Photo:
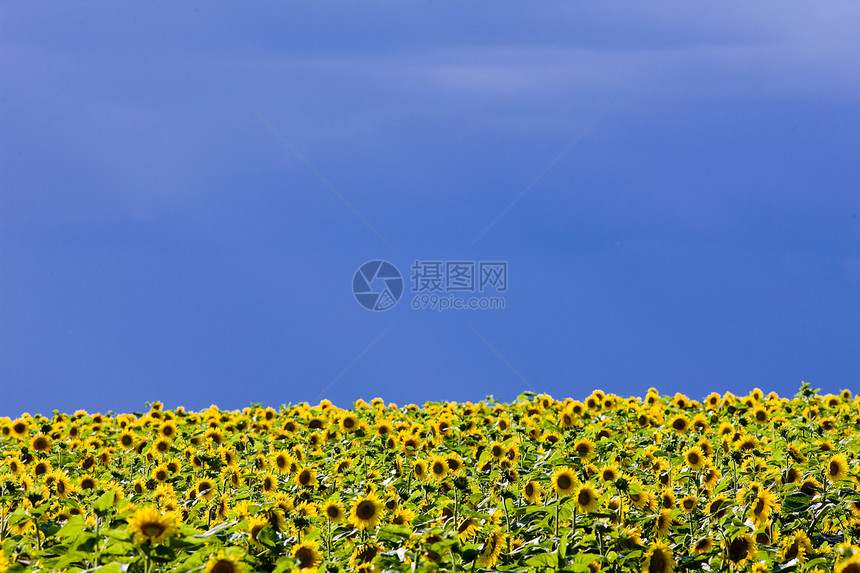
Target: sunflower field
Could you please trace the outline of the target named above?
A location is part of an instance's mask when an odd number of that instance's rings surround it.
[[[327,402],[270,408],[255,404],[241,411],[166,409],[158,402],[146,405],[149,411],[117,415],[78,413],[0,418],[0,571],[136,572],[175,571],[233,572],[242,571],[573,571],[811,571],[860,572],[860,473],[858,469],[860,402],[850,391],[824,396],[806,384],[790,399],[756,390],[744,397],[712,393],[700,401],[651,389],[644,398],[623,398],[597,390],[581,401],[524,393],[514,403],[431,403],[398,407],[378,399],[343,410]]]

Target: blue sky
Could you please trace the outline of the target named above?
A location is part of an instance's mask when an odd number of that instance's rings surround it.
[[[510,400],[526,390],[580,398],[595,390],[641,396],[650,386],[699,398],[712,391],[744,393],[755,387],[791,396],[804,380],[827,392],[856,387],[860,369],[860,84],[860,6],[855,3],[442,3],[199,3],[0,3],[0,417],[57,410],[135,411],[151,400],[194,408],[332,401],[341,406],[377,396],[391,402]],[[409,267],[416,261],[507,261],[504,310],[413,310]],[[402,272],[406,290],[395,307],[375,313],[360,306],[352,294],[353,275],[363,263],[388,260]]]

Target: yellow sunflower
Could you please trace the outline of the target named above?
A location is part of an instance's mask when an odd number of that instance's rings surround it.
[[[128,531],[133,535],[136,542],[141,544],[147,541],[154,544],[160,543],[172,535],[177,531],[176,517],[171,512],[163,513],[151,506],[147,506],[139,509],[128,519]]]
[[[656,539],[650,547],[649,551],[644,555],[641,569],[642,573],[673,573],[675,564],[672,551],[668,544]]]
[[[430,474],[433,478],[438,480],[447,476],[450,470],[447,459],[442,456],[435,456],[431,461],[429,466]]]
[[[373,493],[357,499],[351,510],[349,520],[358,530],[365,530],[374,527],[378,524],[381,518],[382,510],[382,505]]]
[[[332,498],[325,502],[322,507],[322,513],[326,518],[328,520],[333,523],[340,523],[344,518],[344,511],[337,499]]]
[[[654,523],[654,534],[659,537],[666,537],[671,531],[674,521],[672,510],[664,509],[658,513]]]
[[[765,525],[770,514],[778,505],[778,497],[766,489],[760,489],[758,493],[753,500],[749,509],[749,516],[757,526]]]
[[[837,564],[835,569],[835,573],[860,573],[860,554],[855,554],[847,559],[843,560]]]
[[[540,504],[541,502],[542,494],[540,485],[534,481],[530,481],[523,485],[522,492],[523,497],[531,503],[534,504]]]
[[[585,459],[589,457],[595,453],[595,447],[594,443],[590,440],[586,439],[581,439],[574,443],[573,449],[575,454],[580,457]]]
[[[699,470],[704,467],[706,459],[703,451],[698,445],[685,450],[684,457],[685,462],[688,467],[693,470]]]
[[[241,566],[239,562],[241,558],[241,554],[227,553],[223,550],[216,555],[211,556],[205,565],[204,573],[238,573],[244,570]]]
[[[304,487],[312,487],[317,485],[318,483],[316,476],[316,471],[314,468],[306,467],[300,470],[296,475],[295,480],[298,485]]]
[[[315,541],[309,541],[307,540],[294,546],[292,557],[298,561],[297,567],[301,571],[305,571],[314,570],[321,560],[321,556],[318,551],[320,545]]]
[[[493,568],[498,561],[502,550],[502,546],[505,541],[504,535],[500,529],[495,529],[488,535],[480,554],[477,556],[477,565],[483,568]]]
[[[552,483],[555,490],[559,496],[572,494],[571,493],[575,490],[577,483],[576,475],[573,469],[565,467],[561,467],[552,475]]]
[[[797,530],[794,534],[789,537],[785,538],[781,544],[779,554],[779,558],[782,562],[786,562],[797,559],[799,564],[803,564],[813,549],[811,541],[805,532],[801,530]]]
[[[848,476],[848,465],[846,455],[842,453],[839,453],[832,456],[827,463],[825,474],[830,482],[835,482],[845,480]]]
[[[574,495],[576,506],[581,513],[589,513],[594,511],[598,508],[600,495],[598,491],[589,483],[584,483],[578,487]]]
[[[725,548],[725,555],[729,563],[732,567],[741,568],[754,557],[757,551],[757,545],[751,536],[745,532],[741,532],[733,538],[726,540]]]

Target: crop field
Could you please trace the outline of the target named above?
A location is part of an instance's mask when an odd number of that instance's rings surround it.
[[[644,571],[813,571],[860,572],[858,468],[860,401],[849,391],[825,396],[805,384],[790,399],[755,390],[746,396],[712,394],[699,399],[662,395],[652,388],[644,398],[625,398],[596,391],[580,401],[526,393],[511,403],[431,403],[401,407],[376,399],[344,411],[328,402],[272,407],[253,405],[241,411],[166,409],[156,401],[141,412],[122,414],[74,413],[0,418],[0,571],[100,571],[109,572],[200,571],[222,573],[241,571]]]

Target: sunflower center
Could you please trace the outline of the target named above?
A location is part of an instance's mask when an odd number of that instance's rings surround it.
[[[305,547],[301,547],[296,553],[295,557],[299,562],[300,568],[308,568],[312,566],[313,562],[313,555],[311,550]]]
[[[749,545],[745,539],[741,538],[733,540],[729,548],[729,559],[734,562],[739,562],[747,556]]]
[[[579,492],[577,499],[578,503],[582,506],[588,506],[592,502],[592,498],[591,493],[587,490],[583,490]]]
[[[356,511],[356,515],[362,520],[368,520],[374,517],[376,513],[376,507],[372,502],[368,501],[363,501],[358,504]]]
[[[236,570],[233,565],[231,561],[222,559],[218,561],[213,565],[211,569],[211,573],[234,573]]]
[[[557,480],[558,487],[563,490],[570,488],[572,484],[572,481],[570,477],[566,475],[560,475]]]
[[[662,573],[667,571],[667,565],[665,557],[662,551],[658,550],[655,550],[651,558],[649,565],[648,572],[651,573]]]
[[[161,523],[151,522],[152,523],[147,523],[141,526],[141,531],[145,536],[150,537],[156,537],[163,533],[165,528]]]

